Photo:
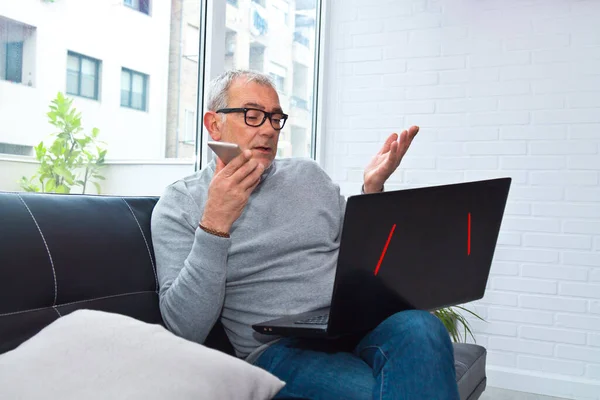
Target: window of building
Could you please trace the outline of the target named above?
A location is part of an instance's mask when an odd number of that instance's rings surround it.
[[[285,91],[285,79],[283,76],[275,74],[276,73],[270,73],[270,75],[274,82],[278,92],[280,93],[284,93]]]
[[[250,46],[249,50],[249,68],[252,70],[263,71],[264,67],[265,51],[265,47],[259,43],[253,43],[248,45]]]
[[[6,55],[5,80],[10,81],[17,83],[22,83],[23,50],[23,42],[14,42],[10,43],[5,43],[6,48],[5,53]]]
[[[67,82],[66,93],[73,95],[98,100],[99,96],[99,89],[100,67],[101,61],[84,55],[69,51],[67,59]]]
[[[125,68],[122,68],[121,79],[121,106],[135,109],[143,111],[147,111],[147,95],[148,75]]]
[[[0,15],[0,80],[4,80],[16,83],[22,83],[33,87],[33,75],[35,67],[35,35],[36,31],[35,27],[5,18]]]
[[[124,0],[124,5],[125,5],[136,10],[145,14],[149,15],[150,11],[150,0]]]
[[[15,144],[5,143],[0,142],[0,154],[7,154],[16,155],[29,156],[33,155],[33,147],[31,146]]]
[[[194,111],[185,109],[185,121],[183,138],[183,142],[192,144],[195,143],[196,135],[196,115]]]
[[[185,29],[184,44],[184,57],[191,61],[198,62],[199,44],[199,27],[188,24]]]
[[[227,30],[225,38],[225,64],[224,66],[226,70],[232,69],[236,69],[236,58],[237,36],[237,32],[233,30]]]

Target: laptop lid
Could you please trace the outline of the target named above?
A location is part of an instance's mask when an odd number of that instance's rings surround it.
[[[393,313],[408,309],[430,310],[468,302],[483,297],[506,204],[511,178],[489,180],[395,191],[348,197],[329,320],[328,333],[333,334],[365,331],[373,328]]]

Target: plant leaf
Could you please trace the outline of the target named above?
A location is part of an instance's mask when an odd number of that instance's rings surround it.
[[[101,187],[99,183],[97,182],[92,182],[94,185],[96,189],[97,193],[97,194],[101,194]]]
[[[460,308],[459,309],[468,313],[472,315],[478,319],[485,322],[488,322],[476,313],[464,307],[460,306],[456,306],[456,308]]]

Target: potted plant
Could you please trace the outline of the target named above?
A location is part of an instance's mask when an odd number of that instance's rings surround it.
[[[100,171],[105,163],[105,158],[107,150],[101,147],[98,138],[99,132],[98,128],[93,128],[89,134],[85,132],[81,124],[81,115],[72,105],[72,101],[59,92],[57,96],[50,104],[50,110],[47,114],[49,121],[58,131],[50,136],[55,139],[47,147],[43,141],[34,147],[36,158],[40,163],[37,173],[32,178],[21,177],[20,186],[26,191],[33,192],[70,193],[76,187],[81,187],[81,193],[85,193],[89,184],[94,184],[99,194],[101,190],[98,180],[105,180]]]
[[[467,341],[468,335],[475,341],[476,341],[471,329],[469,322],[457,309],[467,313],[482,321],[485,321],[478,314],[461,306],[456,306],[436,310],[432,313],[435,315],[441,320],[450,335],[451,339],[455,342]]]

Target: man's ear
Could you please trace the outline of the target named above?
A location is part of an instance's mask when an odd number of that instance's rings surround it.
[[[220,141],[222,136],[221,131],[221,123],[219,115],[213,111],[207,111],[204,115],[203,121],[205,127],[208,131],[212,139],[216,141]]]

